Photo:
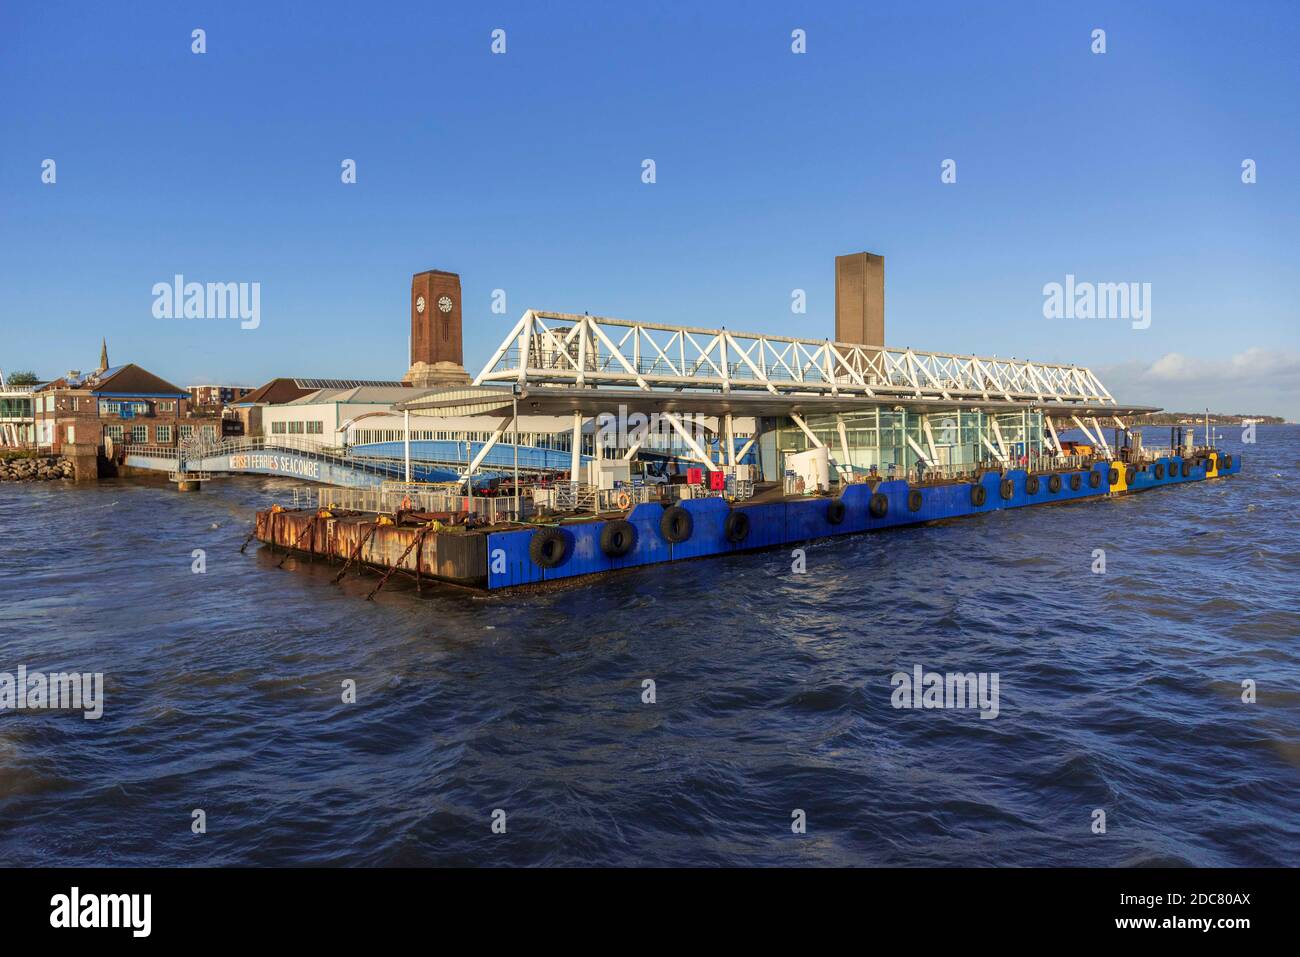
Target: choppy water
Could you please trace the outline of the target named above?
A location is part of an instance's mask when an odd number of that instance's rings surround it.
[[[372,577],[330,586],[332,570],[239,550],[253,513],[288,486],[251,477],[215,482],[196,496],[142,484],[0,486],[0,669],[104,671],[108,688],[102,720],[49,712],[0,713],[0,864],[42,864],[1288,864],[1300,861],[1299,428],[1260,428],[1241,476],[1120,499],[987,515],[954,523],[812,543],[805,575],[793,575],[788,550],[647,569],[542,595],[480,597],[397,585],[364,602]],[[998,672],[1001,714],[891,708],[890,674],[918,664],[932,670]],[[1258,703],[1240,702],[1243,678],[1258,682]],[[356,680],[359,703],[340,703],[343,680]],[[192,809],[206,811],[207,834],[191,834]],[[791,834],[794,808],[807,812],[807,835]],[[206,550],[207,573],[192,573],[192,549]],[[1089,832],[1096,808],[1107,813],[1107,834]],[[491,813],[506,810],[506,834],[491,833]],[[1090,572],[1096,547],[1108,555],[1105,575]],[[657,703],[641,703],[645,678],[656,681]]]

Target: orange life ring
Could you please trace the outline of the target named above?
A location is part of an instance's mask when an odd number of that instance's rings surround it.
[[[411,509],[412,505],[411,501],[408,495],[404,497],[401,503],[401,510],[406,511]]]
[[[620,492],[616,498],[617,507],[621,510],[627,510],[631,504],[631,499],[627,492]]]

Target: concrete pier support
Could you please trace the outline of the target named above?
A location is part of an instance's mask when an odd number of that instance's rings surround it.
[[[64,444],[62,451],[62,455],[73,462],[75,481],[79,483],[86,482],[96,482],[99,478],[99,454],[97,445],[82,443]]]

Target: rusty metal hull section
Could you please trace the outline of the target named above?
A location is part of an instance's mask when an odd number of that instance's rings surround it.
[[[484,535],[458,530],[427,532],[415,547],[411,547],[424,527],[376,524],[373,515],[322,516],[313,511],[280,511],[266,510],[256,514],[256,539],[264,544],[297,551],[309,557],[341,562],[349,561],[381,569],[395,568],[411,576],[479,588],[486,587],[486,539]]]

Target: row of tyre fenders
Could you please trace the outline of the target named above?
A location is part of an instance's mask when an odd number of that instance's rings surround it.
[[[903,479],[848,485],[838,498],[787,499],[768,503],[731,505],[721,498],[692,499],[666,507],[657,503],[640,504],[622,518],[489,533],[487,587],[494,589],[612,571],[623,568],[776,546],[831,536],[960,517],[993,510],[1128,493],[1240,472],[1240,456],[1211,454],[1205,456],[1163,458],[1141,465],[1100,462],[1087,469],[1034,475],[1021,470],[986,473],[973,482],[914,487]]]

